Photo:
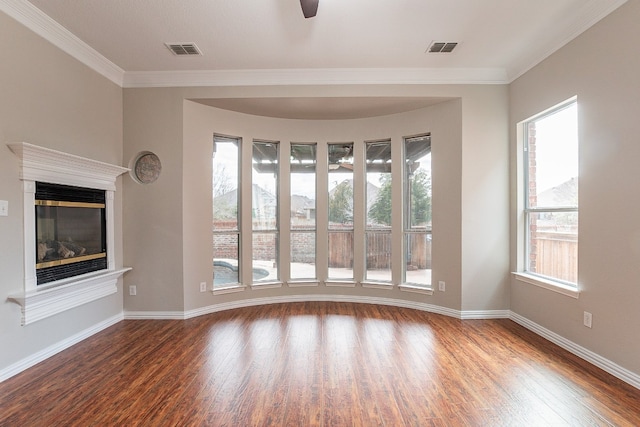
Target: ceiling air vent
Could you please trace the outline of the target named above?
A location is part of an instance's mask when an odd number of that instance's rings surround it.
[[[457,42],[432,42],[427,51],[429,53],[451,53],[453,50],[458,44]]]
[[[184,56],[185,55],[203,55],[198,48],[194,43],[166,43],[165,45],[172,51],[174,55]]]

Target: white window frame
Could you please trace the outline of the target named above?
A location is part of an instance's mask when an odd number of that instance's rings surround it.
[[[242,189],[240,184],[242,176],[242,138],[218,134],[214,134],[213,139],[214,148],[213,151],[214,159],[216,154],[216,143],[226,143],[234,141],[237,145],[238,157],[237,174],[236,178],[237,182],[237,226],[235,230],[212,230],[212,238],[217,235],[237,235],[238,248],[237,249],[237,259],[238,282],[228,283],[216,286],[215,279],[215,273],[213,279],[213,289],[214,293],[218,293],[233,292],[244,289],[243,281],[242,232],[242,223],[241,219],[242,205]],[[215,195],[213,195],[213,207],[215,205]],[[216,177],[212,176],[212,186],[214,178]],[[215,248],[213,261],[215,260]]]
[[[391,212],[390,222],[387,227],[381,227],[371,226],[368,221],[369,216],[370,202],[365,188],[365,204],[366,208],[364,214],[364,234],[361,238],[363,239],[365,251],[369,248],[369,235],[388,235],[389,245],[389,259],[388,278],[377,278],[371,277],[370,272],[376,272],[368,266],[368,253],[365,253],[364,266],[363,272],[364,276],[363,286],[370,287],[388,288],[393,287],[394,269],[394,240],[395,236],[401,235],[401,230],[394,230],[393,212]],[[370,163],[367,159],[368,154],[367,152],[370,146],[381,145],[388,145],[390,157],[386,162],[389,164],[389,176],[391,180],[391,192],[393,192],[393,184],[397,177],[394,177],[394,173],[393,158],[394,160],[392,139],[382,139],[378,140],[364,141],[364,155],[365,160],[364,171],[364,178],[365,186],[367,186],[369,169],[370,165],[381,164],[385,164],[376,162]],[[393,209],[393,201],[391,200],[392,211],[397,209]],[[360,238],[358,235],[354,238]]]
[[[280,250],[280,194],[279,190],[280,182],[280,170],[281,144],[277,141],[271,141],[255,139],[252,145],[252,151],[257,144],[268,144],[276,146],[276,154],[275,163],[273,161],[275,178],[275,216],[276,220],[273,228],[264,228],[256,229],[252,222],[252,242],[254,242],[253,238],[255,234],[275,235],[275,257],[274,262],[277,273],[276,278],[255,280],[252,273],[251,286],[255,288],[261,288],[278,287],[282,286],[281,279]],[[252,272],[256,269],[254,261],[253,254],[256,248],[252,245]],[[253,181],[253,169],[252,172],[252,191],[258,183]],[[254,194],[252,200],[252,212],[254,208],[253,203],[256,199]],[[253,166],[253,155],[252,157],[252,168]]]
[[[420,236],[418,235],[432,236],[432,227],[423,229],[415,227],[411,224],[411,217],[412,213],[411,206],[411,192],[408,167],[406,147],[408,141],[418,138],[430,138],[430,133],[403,138],[403,159],[402,163],[403,169],[403,206],[405,207],[403,213],[403,228],[402,232],[403,244],[403,250],[402,275],[402,281],[404,286],[428,289],[432,289],[432,276],[429,277],[428,283],[419,283],[407,281],[407,261],[408,242],[409,236]],[[432,206],[430,210],[432,211]]]
[[[290,243],[289,250],[289,269],[288,286],[293,287],[318,286],[318,270],[319,266],[318,251],[318,220],[317,215],[318,197],[327,197],[326,195],[320,196],[317,188],[319,176],[318,171],[318,160],[319,156],[318,152],[320,144],[316,142],[291,142],[289,146],[289,176],[290,180],[289,185],[289,201],[293,195],[291,175],[295,172],[292,172],[294,162],[292,159],[292,150],[294,146],[310,146],[314,147],[314,157],[313,161],[315,197],[313,211],[309,205],[307,215],[314,215],[314,224],[313,228],[297,229],[293,227],[291,218],[289,212],[288,226]],[[293,236],[297,234],[307,234],[305,233],[313,234],[314,238],[314,273],[313,277],[291,277],[293,255],[294,247]]]
[[[579,284],[566,281],[559,278],[547,276],[539,273],[530,271],[529,266],[530,217],[537,214],[548,213],[579,212],[579,200],[575,206],[548,207],[540,206],[533,207],[529,206],[529,137],[528,132],[529,124],[551,116],[565,109],[577,104],[577,98],[573,97],[544,111],[518,124],[518,130],[519,144],[522,148],[522,157],[520,161],[522,172],[518,182],[521,210],[521,220],[518,224],[519,232],[518,271],[513,274],[520,282],[529,284],[543,288],[575,298],[579,297]]]

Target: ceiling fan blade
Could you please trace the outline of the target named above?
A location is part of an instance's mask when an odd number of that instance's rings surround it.
[[[308,18],[315,17],[317,12],[318,4],[319,0],[300,0],[301,7],[305,18]]]

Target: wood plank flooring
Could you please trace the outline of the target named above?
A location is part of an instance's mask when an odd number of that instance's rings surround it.
[[[0,426],[402,426],[640,426],[640,391],[572,355],[509,320],[461,320],[414,310],[374,305],[318,302],[271,305],[233,310],[182,321],[125,320],[0,384]]]

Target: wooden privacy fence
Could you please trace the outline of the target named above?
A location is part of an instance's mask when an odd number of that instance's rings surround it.
[[[556,278],[577,284],[577,264],[578,248],[577,235],[574,233],[550,232],[538,231],[535,235],[535,242],[532,242],[531,249],[534,253],[535,259],[535,272],[544,275]]]
[[[353,242],[353,232],[337,232],[333,231],[328,234],[329,256],[329,268],[353,268],[354,247]]]
[[[391,258],[391,233],[372,232],[367,234],[366,245],[366,255],[367,269],[389,269]],[[329,268],[353,268],[353,263],[354,249],[352,232],[329,232]],[[408,269],[427,269],[431,268],[431,244],[430,235],[424,234],[413,234],[406,249],[407,253]]]

